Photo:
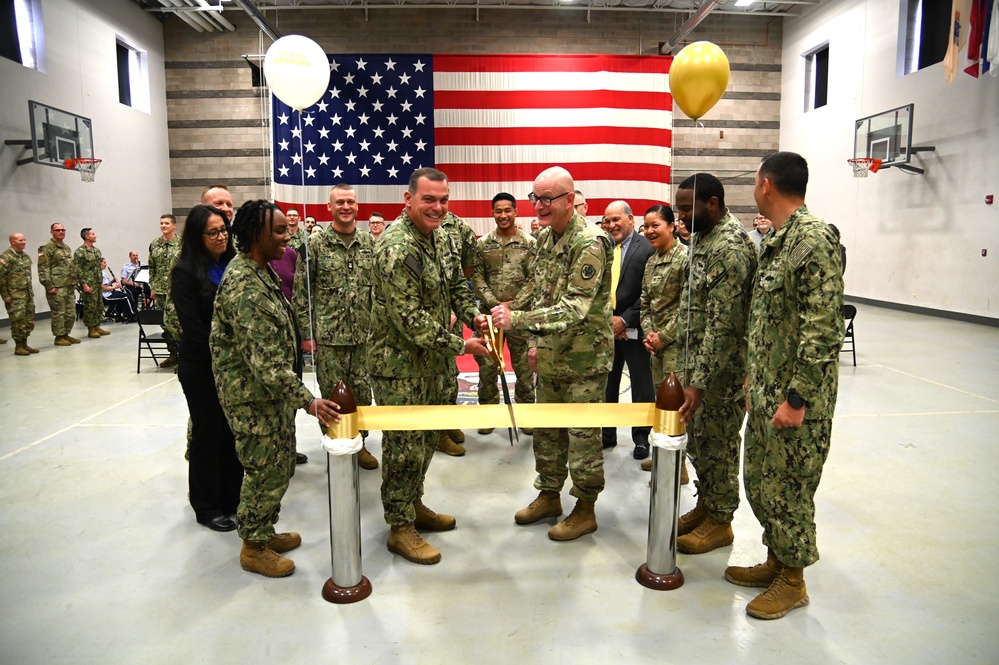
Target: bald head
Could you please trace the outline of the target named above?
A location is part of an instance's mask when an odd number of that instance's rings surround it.
[[[19,232],[14,232],[9,235],[9,240],[11,247],[15,249],[18,253],[23,251],[26,245],[26,240],[23,234]]]
[[[575,197],[573,180],[571,175],[565,168],[556,166],[548,168],[538,175],[533,184],[533,192],[529,198],[533,203],[539,222],[541,226],[551,226],[557,234],[563,233],[573,215]]]

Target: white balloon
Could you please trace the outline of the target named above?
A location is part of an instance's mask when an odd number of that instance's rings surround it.
[[[322,47],[309,38],[299,35],[288,35],[277,40],[267,50],[263,68],[267,83],[275,96],[287,105],[300,110],[310,107],[319,101],[327,90],[330,77],[330,68],[328,58]]]

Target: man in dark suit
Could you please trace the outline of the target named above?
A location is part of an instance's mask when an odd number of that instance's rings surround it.
[[[640,326],[640,312],[642,283],[647,261],[655,252],[646,238],[636,231],[632,208],[624,201],[614,201],[606,209],[603,219],[616,248],[612,272],[614,359],[606,387],[606,402],[616,404],[619,400],[621,373],[626,362],[629,370],[633,402],[653,402],[655,398],[651,368],[651,357],[644,347],[642,341],[645,335]],[[643,459],[649,456],[649,427],[632,427],[632,437],[635,444],[634,459]],[[603,428],[603,448],[615,447],[617,440],[616,428]]]

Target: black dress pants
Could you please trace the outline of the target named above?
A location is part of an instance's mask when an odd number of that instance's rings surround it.
[[[607,403],[619,403],[620,386],[623,367],[627,364],[631,382],[632,402],[655,402],[655,396],[651,367],[651,356],[644,347],[641,340],[614,340],[614,356],[612,368],[608,376],[605,399]],[[632,437],[635,444],[647,444],[651,426],[632,427]],[[603,428],[602,434],[603,448],[611,447],[617,444],[616,428]]]

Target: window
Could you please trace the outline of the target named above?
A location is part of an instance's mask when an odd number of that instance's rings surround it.
[[[119,98],[120,103],[148,113],[150,109],[148,78],[148,60],[147,53],[130,44],[119,36],[116,42],[116,48]]]
[[[899,75],[909,74],[943,61],[948,45],[949,37],[951,4],[932,0],[901,0],[900,5],[898,61],[897,71]]]
[[[826,44],[804,55],[806,61],[805,76],[805,112],[825,106],[828,102],[829,64],[829,46]]]
[[[32,69],[43,70],[41,59],[42,30],[39,0],[0,0],[0,56],[10,59]]]

